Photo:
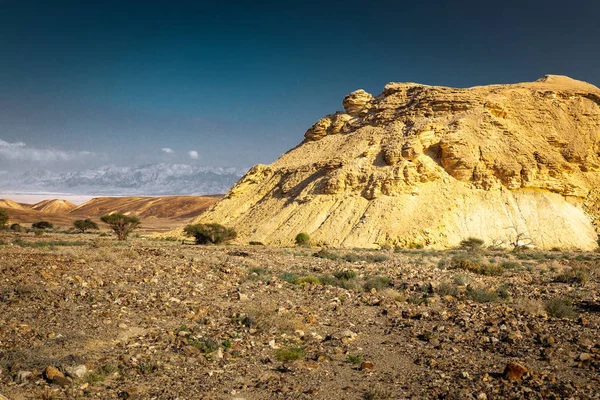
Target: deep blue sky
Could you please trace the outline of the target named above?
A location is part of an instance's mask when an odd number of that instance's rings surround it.
[[[112,162],[126,164],[166,161],[241,167],[270,162],[302,140],[304,131],[321,116],[340,109],[343,95],[360,87],[377,95],[388,81],[410,81],[459,87],[533,80],[547,73],[562,74],[600,85],[600,1],[410,1],[259,2],[141,1],[56,1],[0,0],[0,141],[0,149],[10,147],[11,160],[0,152],[0,170],[39,165],[50,168],[74,168]],[[189,159],[189,150],[198,151],[198,159]],[[175,152],[167,154],[161,148],[170,148]],[[21,162],[30,156],[31,164]]]

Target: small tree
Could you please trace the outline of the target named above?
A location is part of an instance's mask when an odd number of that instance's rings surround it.
[[[0,208],[0,227],[1,229],[5,228],[6,224],[8,223],[9,217],[8,213],[4,208]]]
[[[45,221],[39,221],[37,222],[32,224],[32,228],[37,229],[44,230],[53,228],[53,224],[49,222]]]
[[[474,252],[480,250],[482,247],[484,243],[485,242],[481,239],[473,237],[469,237],[468,239],[465,239],[460,242],[460,245],[463,249]]]
[[[81,233],[85,233],[86,230],[98,230],[99,228],[97,224],[95,222],[88,218],[89,219],[81,220],[75,220],[73,223],[74,227],[80,231]]]
[[[309,244],[310,238],[309,234],[302,232],[303,233],[299,233],[295,238],[295,241],[296,245],[303,246],[305,246]]]
[[[117,235],[118,240],[126,240],[127,236],[134,230],[139,227],[140,223],[139,218],[118,213],[114,213],[116,214],[111,214],[102,216],[101,221],[109,225],[109,226]]]
[[[236,231],[219,224],[213,223],[209,224],[193,224],[187,225],[184,229],[184,231],[187,236],[191,236],[195,238],[196,244],[217,244],[235,239],[237,235]]]

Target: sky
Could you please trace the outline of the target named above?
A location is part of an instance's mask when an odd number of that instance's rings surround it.
[[[112,0],[60,1],[0,0],[0,173],[9,174],[32,169],[69,171],[109,164],[122,165],[165,163],[183,163],[206,166],[246,168],[258,163],[269,163],[302,140],[305,130],[324,115],[340,110],[342,97],[359,87],[378,95],[388,81],[406,81],[458,87],[535,80],[548,73],[563,74],[600,86],[600,2],[596,1],[426,1],[244,1],[212,2],[192,1]]]

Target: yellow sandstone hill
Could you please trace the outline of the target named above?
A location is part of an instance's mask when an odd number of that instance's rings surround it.
[[[488,244],[508,246],[521,238],[540,248],[596,248],[600,223],[600,90],[593,85],[566,77],[549,75],[535,82],[506,85],[495,85],[460,89],[408,83],[388,83],[381,94],[375,97],[359,89],[342,100],[345,111],[323,117],[307,131],[303,142],[270,165],[256,165],[219,201],[197,219],[198,223],[216,222],[236,228],[239,242],[257,241],[274,245],[291,245],[299,232],[310,233],[312,244],[340,247],[413,246],[450,247],[469,237],[481,238]]]
[[[64,214],[68,213],[77,207],[75,204],[67,200],[55,199],[50,200],[44,200],[38,203],[34,204],[31,208],[38,211],[47,213]]]

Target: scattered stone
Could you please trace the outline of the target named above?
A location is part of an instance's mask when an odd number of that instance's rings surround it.
[[[84,377],[88,372],[88,368],[84,365],[79,365],[75,366],[66,368],[66,374],[72,378],[77,379]]]
[[[360,365],[360,370],[367,370],[371,371],[375,369],[375,366],[373,362],[369,361],[363,361]]]
[[[521,379],[525,374],[529,372],[527,368],[520,364],[516,362],[509,362],[506,366],[503,375],[505,378],[511,381],[517,381]]]

